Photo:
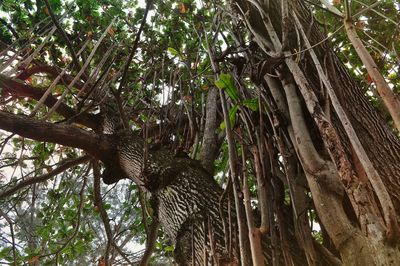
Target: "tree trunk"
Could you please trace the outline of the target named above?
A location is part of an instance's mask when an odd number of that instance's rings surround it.
[[[281,62],[275,70],[281,80],[277,84],[285,89],[285,95],[281,95],[283,89],[271,91],[276,101],[286,98],[286,103],[281,104],[281,112],[288,115],[287,119],[291,122],[288,131],[306,175],[307,179],[319,217],[338,251],[345,265],[395,265],[400,259],[398,231],[398,219],[400,212],[399,189],[400,163],[400,142],[362,93],[361,89],[350,76],[326,42],[322,42],[324,38],[315,24],[310,11],[301,1],[289,1],[290,16],[281,15],[289,13],[279,1],[268,1],[264,4],[254,1],[234,2],[233,7],[245,20],[258,45],[266,54],[266,60],[272,61],[281,58]],[[372,165],[362,165],[345,127],[349,126],[332,107],[333,98],[326,101],[327,88],[321,88],[322,77],[313,61],[312,52],[316,54],[320,62],[331,62],[324,65],[329,81],[332,85],[335,94],[345,112]],[[381,209],[387,207],[385,203],[375,198],[381,191],[374,187],[371,177],[366,174],[366,167],[375,169],[384,185],[383,192],[387,190],[390,196],[389,202],[394,208],[389,216],[394,225],[392,230],[391,222],[381,214]],[[311,44],[321,44],[312,48],[309,55],[306,51],[297,57],[304,59],[297,63],[290,54],[298,50],[298,43],[305,44],[306,40],[296,40],[296,33],[303,29],[295,25],[294,16],[301,18],[301,27],[307,30],[307,37]],[[352,211],[357,214],[358,219],[348,215],[343,204],[345,197],[350,198]],[[318,139],[322,140],[326,150],[315,150],[319,146]],[[308,114],[302,112],[306,103]],[[308,122],[310,116],[314,121],[313,125]],[[271,87],[271,82],[267,76],[267,84]],[[281,39],[289,35],[287,40]],[[309,48],[304,45],[300,49]],[[292,88],[292,84],[298,88]]]
[[[284,129],[289,138],[274,142],[278,151],[269,157],[254,149],[253,159],[259,190],[258,200],[262,215],[260,226],[255,221],[250,228],[255,238],[260,237],[265,264],[274,265],[397,265],[400,260],[399,240],[400,190],[400,141],[364,96],[361,89],[350,76],[324,39],[303,1],[261,1],[250,0],[246,1],[231,1],[233,10],[242,16],[258,47],[252,52],[265,56],[257,62],[269,64],[269,73],[258,73],[261,92],[270,95],[287,122]],[[71,125],[46,123],[0,111],[0,128],[35,140],[53,142],[82,149],[104,163],[103,181],[109,185],[123,178],[129,178],[152,195],[157,219],[175,247],[175,260],[180,265],[239,265],[245,250],[240,250],[237,214],[235,210],[242,207],[242,198],[237,196],[236,206],[224,196],[233,188],[222,189],[211,174],[218,147],[215,131],[218,124],[217,99],[218,92],[215,87],[208,95],[207,129],[204,133],[202,163],[161,148],[148,147],[144,139],[129,131],[115,131],[119,128],[112,123],[105,131],[107,116],[88,114],[77,115],[66,105],[61,105],[57,111],[66,118],[74,118],[79,123],[99,132],[102,124],[104,132],[96,134]],[[5,93],[19,97],[42,98],[43,91],[0,74],[0,84]],[[311,235],[307,201],[310,191],[322,227],[333,246],[319,244]],[[278,179],[272,160],[284,161],[286,177]],[[272,136],[265,132],[260,134],[257,145],[265,147]],[[292,209],[283,203],[285,189],[283,183],[288,187]],[[252,213],[250,194],[246,194],[248,221]],[[49,107],[55,104],[56,98],[50,97],[43,103]],[[247,166],[245,158],[240,166],[230,169],[233,173]],[[237,147],[231,135],[230,152],[235,152]],[[306,179],[307,185],[292,185],[300,179]],[[252,251],[259,251],[260,242],[254,242]],[[240,195],[240,184],[237,184],[235,194]],[[252,254],[260,261],[261,253]],[[257,115],[264,116],[260,106]],[[226,120],[230,115],[224,110]],[[117,123],[121,123],[120,112]],[[370,176],[374,170],[378,175]]]

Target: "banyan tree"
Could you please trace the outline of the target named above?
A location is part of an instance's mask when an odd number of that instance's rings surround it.
[[[0,90],[1,167],[0,178],[0,262],[11,265],[146,265],[150,264],[205,265],[400,265],[400,152],[399,53],[400,47],[399,4],[394,1],[304,1],[298,0],[190,1],[72,0],[2,0],[0,4]]]

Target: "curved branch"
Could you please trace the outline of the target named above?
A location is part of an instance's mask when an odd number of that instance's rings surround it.
[[[113,235],[109,221],[110,220],[108,216],[107,212],[104,207],[102,199],[100,183],[100,169],[98,163],[94,160],[92,160],[94,179],[94,203],[100,213],[101,218],[103,222],[105,228],[106,234],[108,240],[105,253],[103,258],[106,265],[111,265],[108,257],[110,252],[111,247],[114,247],[117,251],[126,261],[129,265],[133,265],[133,264],[116,243]]]
[[[79,164],[81,164],[89,160],[90,156],[86,155],[72,160],[67,160],[57,168],[50,172],[46,174],[37,177],[26,179],[19,183],[13,187],[0,193],[0,199],[9,196],[13,194],[17,191],[27,186],[41,182],[43,182],[66,170]]]
[[[113,236],[110,224],[108,215],[104,207],[102,199],[100,181],[100,168],[96,160],[92,160],[93,169],[94,181],[93,187],[94,195],[94,204],[99,212],[104,225],[104,228],[106,232],[107,239],[107,243],[105,251],[104,258],[105,265],[110,265],[109,262],[109,255],[113,240]]]
[[[106,160],[109,156],[113,155],[114,147],[111,136],[96,134],[83,130],[71,125],[57,124],[39,121],[19,115],[12,114],[4,111],[0,111],[0,129],[14,133],[24,137],[39,141],[43,141],[57,143],[63,145],[82,149],[101,160]]]
[[[44,91],[38,88],[32,87],[34,86],[27,85],[20,81],[12,79],[4,75],[0,75],[0,88],[3,88],[5,93],[13,96],[22,97],[28,97],[39,101],[43,95]],[[100,130],[100,123],[98,116],[90,114],[85,114],[77,115],[70,107],[63,103],[61,103],[57,110],[59,114],[60,114],[66,118],[74,118],[74,122],[84,125],[95,130]],[[49,94],[44,104],[51,108],[58,100]]]
[[[20,73],[16,76],[16,78],[21,80],[25,80],[31,76],[38,73],[45,73],[52,77],[52,78],[56,78],[61,72],[56,67],[47,65],[40,62],[35,61],[35,65],[29,68],[25,69]],[[65,74],[62,77],[63,82],[64,80],[67,84],[71,83],[74,78],[71,75]],[[82,82],[78,81],[73,85],[79,89],[82,89],[84,85]]]

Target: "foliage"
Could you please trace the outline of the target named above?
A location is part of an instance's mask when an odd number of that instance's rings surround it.
[[[81,68],[105,29],[115,20],[84,75],[87,80],[99,65],[98,85],[121,98],[130,124],[138,133],[150,124],[164,125],[176,118],[182,122],[187,117],[193,120],[184,130],[177,125],[172,130],[168,128],[149,142],[155,146],[160,143],[174,152],[182,149],[197,160],[196,147],[200,147],[204,126],[206,98],[211,88],[217,88],[226,93],[229,107],[229,119],[236,136],[243,143],[235,149],[239,155],[242,145],[257,143],[253,121],[269,118],[274,126],[279,124],[279,114],[260,104],[261,97],[255,86],[246,86],[257,67],[249,60],[242,64],[236,63],[251,53],[256,57],[260,50],[251,50],[251,38],[243,23],[232,19],[231,11],[224,1],[154,1],[132,61],[129,65],[126,85],[120,90],[120,77],[132,47],[146,8],[137,1],[107,0],[50,0],[50,7],[59,20],[76,53],[89,41],[88,48],[79,56]],[[0,262],[34,265],[37,261],[42,265],[64,264],[87,265],[97,263],[104,252],[107,240],[99,210],[94,201],[92,163],[86,162],[69,169],[43,182],[28,186],[9,197],[1,198],[0,228],[2,237],[0,241]],[[50,173],[67,159],[75,159],[84,155],[80,150],[51,143],[33,141],[1,132],[2,148],[0,190],[5,191],[21,181]],[[117,243],[132,261],[140,259],[140,253],[132,251],[132,247],[145,244],[147,228],[151,221],[151,201],[147,192],[139,191],[134,183],[125,180],[111,187],[102,185],[102,198]],[[400,29],[398,25],[399,4],[388,0],[359,15],[356,24],[361,37],[378,64],[382,73],[396,92],[400,92],[399,62],[400,58]],[[52,27],[49,11],[43,1],[21,0],[3,0],[0,7],[0,16],[4,22],[0,29],[0,49],[10,46],[13,53],[20,51],[22,58],[38,48]],[[349,43],[343,29],[337,30],[342,21],[328,12],[313,6],[314,13],[328,35],[332,45],[355,79],[361,83],[369,99],[391,123],[375,91],[375,87],[353,48]],[[77,72],[72,66],[72,56],[66,40],[57,32],[33,60],[54,67],[59,71],[67,67],[71,76]],[[68,93],[67,83],[58,85],[52,92],[57,96],[67,92],[64,102],[76,112],[95,114],[100,110],[96,102],[89,97],[85,98],[78,94],[84,83],[82,77]],[[2,96],[1,109],[28,116],[39,102],[23,96],[10,99]],[[222,141],[215,162],[215,174],[224,188],[227,184],[228,152],[227,143]],[[160,229],[158,236],[154,260],[168,261],[174,248]],[[25,84],[46,89],[56,76],[37,73],[24,80]],[[254,169],[250,166],[244,167],[249,175],[251,196],[255,199],[258,193]],[[208,52],[210,45],[221,69],[219,73],[214,73]],[[217,134],[223,137],[226,127],[221,115],[222,111],[218,109],[219,114]],[[365,0],[363,5],[356,0],[352,7],[355,13],[376,1]],[[277,169],[284,172],[283,155],[275,148]],[[52,123],[70,122],[55,112],[47,119]],[[318,218],[311,203],[309,222],[317,226]],[[43,120],[49,109],[42,106],[34,117]],[[323,236],[318,229],[313,235],[318,242],[323,242]],[[289,205],[291,201],[286,188],[282,201]],[[124,260],[115,250],[112,256],[117,263]],[[168,118],[168,108],[180,110]],[[4,57],[0,57],[1,63],[6,63]],[[188,127],[193,127],[193,133],[189,132]]]

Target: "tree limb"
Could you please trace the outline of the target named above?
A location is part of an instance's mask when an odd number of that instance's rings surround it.
[[[0,74],[0,88],[3,88],[5,93],[13,96],[20,97],[28,97],[39,101],[43,95],[44,91],[38,88],[25,84],[21,81],[16,80],[8,77],[4,75]],[[75,118],[75,122],[86,126],[94,130],[98,130],[100,127],[100,122],[98,116],[91,114],[85,114],[77,115],[70,107],[63,103],[61,103],[57,110],[59,114],[60,114],[66,118]],[[44,103],[47,106],[51,108],[58,100],[51,95],[49,95]]]
[[[68,169],[72,167],[85,162],[89,160],[90,156],[86,155],[72,160],[67,160],[57,168],[50,172],[46,174],[37,177],[26,179],[19,183],[13,187],[0,193],[0,199],[11,195],[17,191],[25,187],[36,183],[43,182]]]
[[[115,243],[110,224],[109,219],[107,212],[104,207],[101,194],[100,179],[100,169],[98,164],[96,160],[92,160],[93,167],[94,181],[94,203],[100,213],[105,229],[108,241],[104,257],[104,261],[106,266],[111,265],[111,263],[109,260],[109,254],[112,246],[114,247],[123,258],[130,264],[127,265],[133,265],[133,264],[116,243]]]
[[[37,73],[45,73],[52,77],[52,78],[56,78],[60,73],[62,71],[60,71],[54,66],[50,66],[37,61],[34,61],[35,65],[29,68],[25,69],[15,77],[21,80],[25,80],[31,76]],[[73,78],[71,75],[65,74],[62,76],[62,80],[66,83],[68,83],[68,84],[72,82]],[[83,88],[84,84],[80,81],[78,81],[73,85],[80,89]]]
[[[55,25],[65,41],[68,48],[71,54],[76,70],[79,71],[80,68],[79,63],[77,56],[69,39],[60,25],[57,20],[52,10],[48,1],[46,0],[44,0],[44,2],[47,8],[52,20],[54,24]]]
[[[157,217],[153,217],[153,220],[150,226],[147,236],[146,244],[146,248],[142,258],[140,262],[139,266],[144,266],[149,265],[149,262],[152,254],[154,250],[157,238],[157,234],[158,230],[160,224]]]
[[[140,26],[136,35],[134,43],[125,66],[121,81],[118,89],[118,93],[119,95],[122,91],[122,90],[125,85],[128,71],[129,67],[130,64],[137,49],[139,42],[141,33],[144,27],[147,18],[148,12],[149,11],[152,4],[153,0],[147,0],[147,3],[143,18]]]
[[[82,149],[101,160],[105,160],[113,154],[114,148],[111,137],[104,135],[95,134],[78,128],[72,125],[56,124],[34,120],[23,116],[9,113],[4,111],[0,111],[0,129],[15,133],[21,136],[39,141],[43,141],[57,143],[63,145]]]

